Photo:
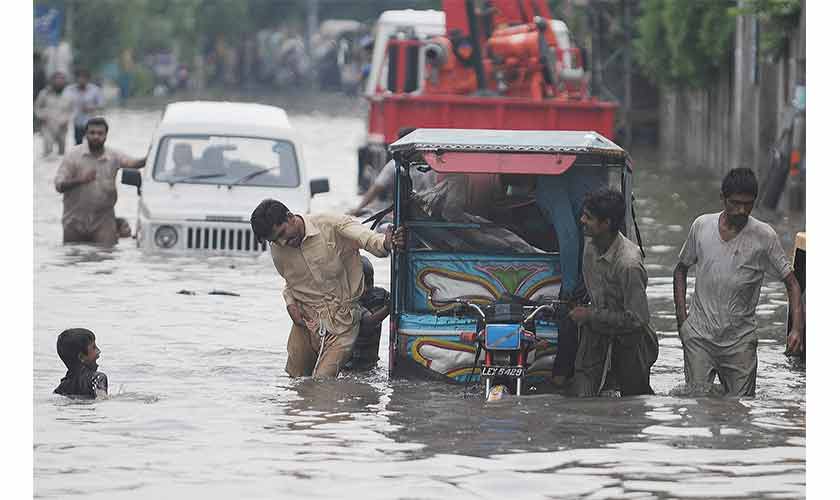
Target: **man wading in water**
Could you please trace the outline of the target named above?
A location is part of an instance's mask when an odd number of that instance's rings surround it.
[[[58,192],[63,194],[63,214],[62,218],[64,243],[89,242],[109,246],[116,245],[119,234],[119,227],[113,210],[117,200],[116,175],[119,168],[142,168],[146,162],[146,158],[132,159],[120,152],[105,146],[109,126],[103,117],[89,119],[85,127],[86,144],[81,144],[70,149],[60,165],[55,178],[55,187]]]
[[[598,396],[605,384],[608,371],[614,375],[614,381],[623,396],[654,394],[649,384],[650,370],[658,356],[658,339],[651,327],[646,293],[647,277],[639,247],[621,234],[619,230],[625,217],[625,200],[621,192],[605,188],[585,196],[580,222],[587,240],[583,251],[582,268],[585,285],[591,298],[591,305],[575,307],[568,316],[581,327],[572,388],[575,395],[583,397]]]
[[[701,215],[692,224],[674,272],[674,298],[679,334],[683,346],[685,377],[689,389],[707,389],[717,375],[727,396],[755,396],[758,339],[755,316],[762,282],[766,273],[785,283],[792,316],[792,329],[787,341],[788,353],[801,350],[802,320],[800,289],[792,268],[772,227],[750,216],[758,190],[756,177],[750,168],[737,168],[729,171],[721,185],[721,198],[725,209],[721,212]],[[693,265],[697,266],[695,288],[690,311],[686,307],[687,271]]]
[[[283,293],[289,315],[293,323],[287,345],[287,357],[286,371],[291,376],[336,377],[340,369],[350,359],[355,341],[358,335],[361,316],[360,298],[365,291],[362,260],[358,250],[363,249],[378,257],[387,257],[394,248],[401,249],[405,244],[403,228],[382,235],[366,228],[349,216],[325,214],[300,215],[291,213],[280,201],[268,199],[262,201],[251,214],[252,231],[259,242],[269,240],[274,266],[287,283]]]

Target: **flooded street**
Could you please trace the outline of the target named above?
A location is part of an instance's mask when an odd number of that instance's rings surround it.
[[[267,254],[254,258],[162,257],[140,253],[133,240],[123,239],[114,250],[61,245],[61,197],[52,186],[59,159],[40,160],[41,139],[36,136],[34,170],[34,491],[38,498],[330,498],[589,498],[805,498],[805,370],[783,356],[787,297],[782,283],[765,282],[760,301],[757,396],[753,399],[692,398],[676,395],[683,380],[683,359],[674,316],[671,273],[692,219],[702,212],[719,210],[719,176],[687,176],[684,170],[672,171],[634,151],[637,218],[647,254],[649,304],[661,350],[650,379],[657,396],[618,399],[570,399],[545,395],[487,403],[475,398],[464,399],[459,385],[387,379],[387,334],[383,334],[378,368],[370,374],[317,383],[287,378],[285,346],[290,324],[281,294],[282,283]],[[357,105],[339,102],[316,112],[299,103],[289,107],[292,124],[300,130],[310,177],[328,176],[332,191],[313,200],[312,211],[346,211],[356,205],[356,148],[364,138],[365,120]],[[55,351],[56,335],[70,326],[93,329],[103,353],[98,363],[109,379],[111,399],[80,402],[51,394],[65,370]],[[162,109],[108,109],[109,145],[134,156],[144,156]],[[120,185],[116,212],[135,226],[137,196],[133,187]],[[773,221],[787,251],[803,220]],[[374,259],[377,285],[388,287],[388,260]],[[207,295],[213,289],[234,292],[241,296]]]

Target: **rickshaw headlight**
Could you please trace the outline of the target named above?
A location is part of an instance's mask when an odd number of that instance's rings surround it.
[[[173,226],[166,225],[158,227],[155,233],[154,239],[157,246],[163,248],[172,248],[177,243],[178,237],[177,230]]]

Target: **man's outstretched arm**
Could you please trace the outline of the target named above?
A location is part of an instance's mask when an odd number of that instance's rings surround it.
[[[785,276],[783,280],[786,288],[792,320],[791,330],[787,339],[787,353],[796,353],[801,351],[802,347],[803,319],[801,295],[801,290],[798,281],[792,271]]]
[[[689,267],[682,262],[678,262],[674,270],[673,277],[673,293],[678,330],[687,318],[686,294],[687,292],[687,276]]]

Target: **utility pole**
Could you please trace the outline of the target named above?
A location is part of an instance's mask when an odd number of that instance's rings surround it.
[[[591,91],[594,96],[601,97],[601,91],[602,69],[600,53],[602,46],[600,19],[601,18],[600,7],[596,1],[592,1],[589,6],[588,10],[592,35],[591,67],[592,75],[592,87]]]
[[[74,10],[74,3],[72,0],[66,2],[65,6],[64,17],[64,31],[63,36],[72,48],[73,44],[73,32]]]
[[[630,0],[621,0],[622,14],[622,22],[624,34],[623,63],[624,101],[625,144],[621,145],[625,148],[630,148],[632,141],[632,60],[632,41]]]
[[[308,0],[307,5],[307,10],[306,27],[304,41],[306,54],[309,64],[308,78],[313,84],[316,79],[315,63],[312,43],[312,39],[317,31],[318,29],[318,14],[319,0]]]

